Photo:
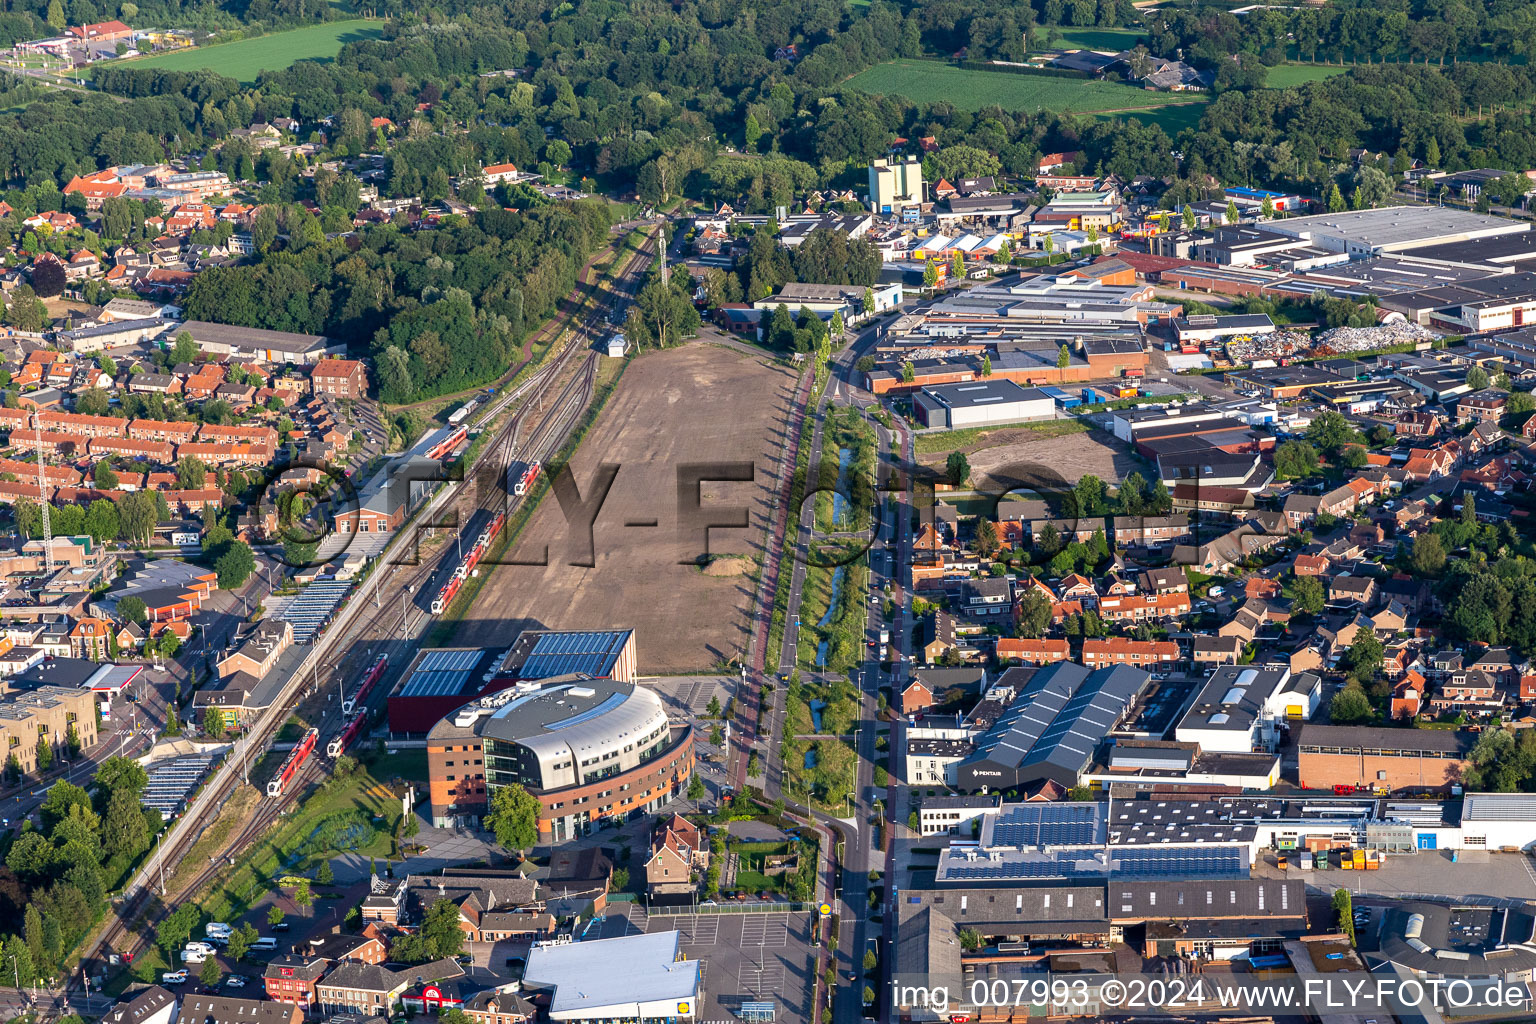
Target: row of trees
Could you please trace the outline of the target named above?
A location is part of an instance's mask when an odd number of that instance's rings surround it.
[[[40,826],[26,822],[8,849],[0,876],[0,928],[7,932],[0,957],[0,970],[26,985],[55,976],[63,959],[108,908],[108,892],[126,876],[164,825],[158,811],[140,807],[140,796],[148,781],[144,769],[131,759],[111,757],[102,762],[93,777],[90,791],[66,781],[54,781],[40,810]]]
[[[1312,61],[1378,63],[1387,61],[1440,62],[1465,54],[1522,64],[1531,53],[1530,30],[1536,26],[1529,11],[1516,7],[1453,5],[1436,6],[1404,3],[1372,4],[1353,0],[1320,8],[1267,8],[1237,17],[1219,8],[1167,8],[1148,23],[1147,42],[1152,53],[1172,58],[1178,52],[1200,66],[1213,67],[1234,54],[1247,54],[1272,67],[1291,57]]]
[[[1527,114],[1466,125],[1456,112],[1512,102],[1530,91],[1525,66],[1468,62],[1444,67],[1380,65],[1285,93],[1261,90],[1264,64],[1284,59],[1288,36],[1306,53],[1327,37],[1358,58],[1387,46],[1429,59],[1449,18],[1437,12],[1356,6],[1262,12],[1239,19],[1213,9],[1171,9],[1148,25],[1149,51],[1215,68],[1220,96],[1201,126],[1175,147],[1162,128],[1137,122],[1085,122],[1044,112],[966,111],[862,94],[841,85],[850,74],[889,57],[969,48],[972,59],[1018,58],[1031,38],[1048,43],[1052,24],[1119,24],[1134,16],[1121,0],[1063,0],[995,5],[953,0],[903,12],[884,1],[863,8],[817,0],[781,5],[700,0],[635,16],[625,7],[570,12],[552,0],[504,0],[489,7],[453,0],[431,7],[434,22],[391,25],[384,39],[349,44],[330,65],[306,61],[263,76],[255,89],[214,74],[104,67],[97,83],[131,99],[115,104],[100,96],[61,96],[0,120],[0,166],[12,182],[60,182],[103,163],[149,162],[195,150],[254,120],[293,115],[309,123],[339,110],[331,150],[350,155],[379,143],[369,118],[387,116],[406,129],[388,155],[386,192],[432,197],[448,193],[451,179],[483,163],[510,161],[529,168],[579,162],[611,188],[635,188],[658,202],[683,193],[768,211],[884,152],[893,134],[935,138],[934,169],[948,173],[1027,173],[1042,149],[1083,150],[1085,166],[1123,174],[1205,174],[1313,182],[1324,195],[1349,147],[1400,152],[1455,166],[1476,163],[1531,166]],[[256,153],[235,140],[205,162],[264,182],[262,200],[282,204],[313,196],[322,206],[320,219],[290,207],[284,227],[309,245],[317,223],[339,228],[355,193],[330,181],[306,184],[302,167],[279,152]],[[1449,52],[1474,44],[1514,55],[1528,35],[1511,22],[1529,14],[1457,18]],[[771,157],[749,160],[718,150],[722,136]],[[528,67],[528,77],[480,79],[478,71]],[[133,233],[135,218],[113,206],[111,230]],[[800,46],[800,60],[774,61],[774,51],[790,41]],[[464,194],[481,199],[479,186],[466,183]],[[1229,132],[1235,119],[1252,131]],[[468,132],[442,132],[459,122]]]

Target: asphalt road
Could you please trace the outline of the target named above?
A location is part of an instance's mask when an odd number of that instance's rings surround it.
[[[789,802],[797,811],[834,830],[844,840],[841,855],[841,889],[835,901],[841,922],[839,946],[833,958],[838,977],[832,1019],[839,1024],[850,1024],[864,1017],[862,957],[878,929],[869,923],[870,870],[884,870],[884,855],[876,845],[878,836],[874,821],[874,799],[884,797],[873,788],[873,767],[876,756],[878,697],[887,677],[880,659],[879,631],[884,624],[882,600],[867,605],[865,663],[850,676],[860,689],[860,708],[855,743],[858,754],[855,785],[848,805],[848,817],[841,819]],[[907,615],[900,585],[902,561],[899,553],[906,540],[908,521],[905,502],[887,510],[883,501],[878,508],[878,527],[869,550],[871,593],[882,593],[891,582],[899,611],[892,628],[891,651],[905,645]],[[816,479],[826,416],[833,404],[858,409],[867,416],[879,403],[856,385],[855,361],[875,342],[875,330],[867,327],[833,361],[828,385],[816,407],[808,479]],[[796,668],[800,607],[806,572],[805,556],[814,533],[814,501],[809,501],[797,512],[797,528],[792,548],[786,537],[786,554],[794,556],[783,643],[777,659],[780,674],[786,676]],[[894,435],[873,419],[882,461],[911,441],[905,432]],[[769,798],[780,796],[776,736],[765,730],[770,756],[767,791]],[[897,674],[905,669],[897,658]],[[783,720],[778,716],[770,716],[769,723]]]

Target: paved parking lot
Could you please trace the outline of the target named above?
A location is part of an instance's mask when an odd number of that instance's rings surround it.
[[[666,676],[662,677],[643,678],[639,681],[659,694],[671,712],[680,716],[695,717],[703,715],[712,696],[717,698],[722,708],[733,694],[738,682],[733,676]]]
[[[722,914],[646,915],[641,907],[631,907],[627,916],[611,909],[603,928],[604,937],[625,934],[629,928],[642,927],[647,932],[678,930],[681,951],[702,963],[705,993],[698,1020],[734,1020],[742,1002],[774,1000],[781,1022],[811,1019],[812,966],[809,913],[732,913]]]
[[[1455,898],[1472,898],[1536,900],[1536,865],[1527,854],[1463,852],[1458,862],[1451,862],[1449,851],[1423,851],[1387,857],[1381,869],[1374,871],[1343,870],[1336,868],[1319,871],[1298,871],[1293,860],[1287,875],[1304,879],[1309,889],[1330,892],[1344,887],[1363,897],[1439,894]],[[1277,875],[1272,852],[1254,869],[1256,874]]]

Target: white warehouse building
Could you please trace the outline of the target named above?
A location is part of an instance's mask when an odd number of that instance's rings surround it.
[[[914,396],[914,410],[920,422],[930,428],[956,429],[1055,418],[1056,400],[1039,388],[1025,388],[1008,379],[989,378],[962,383],[925,387]]]
[[[1274,751],[1283,724],[1290,721],[1305,721],[1319,708],[1323,680],[1312,672],[1293,675],[1287,667],[1258,667],[1228,665],[1217,668],[1176,727],[1175,738],[1182,743],[1198,743],[1203,752],[1248,753],[1257,750]]]

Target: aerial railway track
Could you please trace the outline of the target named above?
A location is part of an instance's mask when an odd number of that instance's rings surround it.
[[[206,785],[213,792],[191,821],[178,822],[128,886],[106,927],[80,953],[86,967],[105,950],[139,954],[153,943],[153,927],[159,918],[215,880],[237,854],[258,840],[326,774],[321,752],[332,758],[338,737],[343,749],[363,731],[352,728],[388,688],[376,685],[380,671],[358,694],[364,701],[353,717],[343,713],[317,727],[312,749],[274,792],[263,796],[255,811],[209,858],[209,863],[172,889],[160,887],[206,832],[236,790],[236,782],[272,741],[288,716],[319,683],[357,658],[359,644],[368,644],[367,655],[374,656],[374,645],[412,636],[413,608],[399,606],[400,593],[417,596],[442,568],[451,549],[446,546],[428,557],[390,558],[372,609],[362,608],[343,624],[342,616],[316,640],[316,660],[293,675],[272,710],[257,720],[240,748]],[[583,320],[574,319],[556,358],[488,405],[478,422],[487,425],[521,398],[528,398],[501,426],[464,479],[448,483],[454,491],[443,504],[458,511],[457,524],[471,524],[479,514],[502,512],[508,519],[526,497],[514,494],[510,473],[536,462],[544,466],[565,444],[594,395],[599,358],[593,347],[612,326],[602,315],[604,307],[620,310],[635,297],[641,277],[654,255],[654,238],[626,257],[607,302],[598,302]],[[73,978],[64,991],[66,999],[76,989]]]

